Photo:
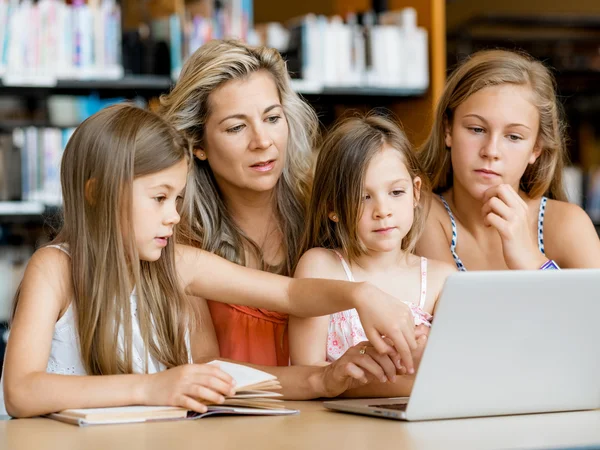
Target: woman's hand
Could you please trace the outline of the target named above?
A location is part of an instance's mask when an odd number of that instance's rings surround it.
[[[219,404],[224,402],[224,396],[230,396],[235,394],[235,390],[232,377],[214,365],[202,364],[189,364],[169,369],[165,371],[153,374],[147,376],[142,392],[142,403],[146,405],[175,406],[202,413],[207,411],[207,404]]]
[[[409,374],[414,373],[414,366],[411,352],[417,348],[414,320],[410,307],[406,304],[368,283],[356,283],[357,287],[356,296],[356,309],[359,315],[365,334],[378,353],[391,355],[397,352]],[[384,337],[390,339],[393,346],[385,342]]]
[[[532,229],[528,212],[528,205],[509,184],[502,184],[489,188],[484,194],[482,211],[485,225],[496,228],[502,240],[504,258],[508,267],[514,270],[539,269],[547,260],[539,249],[536,236],[532,236]]]
[[[361,386],[375,380],[382,382],[390,381],[395,382],[398,370],[399,358],[398,354],[394,352],[387,354],[381,354],[374,348],[370,342],[364,341],[349,349],[338,359],[330,364],[323,366],[322,381],[325,395],[329,397],[334,397],[339,395],[347,390]]]

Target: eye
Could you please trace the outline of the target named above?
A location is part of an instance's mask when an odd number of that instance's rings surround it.
[[[267,121],[272,124],[278,123],[281,118],[281,117],[282,116],[278,115],[267,116]]]
[[[230,134],[234,134],[239,132],[242,131],[245,126],[246,125],[241,124],[230,128],[226,129],[226,132]]]
[[[474,126],[476,127],[468,127],[469,130],[476,134],[481,134],[485,131],[482,127],[478,127]]]
[[[522,137],[518,135],[511,134],[509,135],[508,136],[509,140],[514,141],[512,142],[517,142],[523,139]]]
[[[405,193],[405,190],[401,189],[397,189],[392,191],[392,195],[396,197],[399,196],[400,196]]]
[[[166,198],[166,196],[162,195],[154,197],[154,200],[158,202],[159,203],[163,203]]]
[[[368,194],[364,194],[362,197],[362,201],[365,201],[370,199],[372,197]]]
[[[183,196],[177,196],[176,200],[176,204],[178,207],[182,204],[183,200]]]

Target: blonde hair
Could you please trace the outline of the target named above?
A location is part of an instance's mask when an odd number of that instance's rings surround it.
[[[501,50],[488,50],[475,53],[465,61],[450,75],[436,109],[432,131],[419,152],[419,157],[426,172],[430,176],[433,190],[437,193],[442,193],[453,185],[453,175],[450,154],[445,145],[445,128],[452,125],[453,114],[457,107],[473,94],[487,87],[510,84],[530,87],[532,94],[532,102],[539,112],[540,120],[538,140],[542,152],[534,164],[528,166],[521,179],[520,188],[531,197],[535,198],[545,195],[552,199],[566,200],[562,179],[562,174],[566,159],[565,126],[562,108],[556,98],[556,82],[547,67],[527,54]]]
[[[315,112],[293,91],[285,63],[276,50],[264,47],[254,47],[234,40],[214,40],[201,47],[185,63],[178,81],[170,93],[161,97],[160,114],[186,136],[194,148],[202,148],[207,120],[210,115],[210,94],[230,80],[242,80],[259,71],[266,71],[274,79],[289,128],[286,165],[275,189],[275,207],[280,229],[284,240],[283,244],[286,261],[276,270],[289,275],[298,250],[306,212],[306,204],[310,186],[310,172],[313,148],[318,131],[318,122]],[[181,236],[193,244],[239,264],[246,265],[244,249],[252,250],[264,269],[268,269],[264,262],[260,247],[248,237],[234,221],[225,204],[208,162],[196,159],[194,167],[193,196],[192,216],[181,221],[190,226],[182,227]]]
[[[173,240],[169,240],[160,258],[156,262],[140,261],[135,244],[131,213],[132,184],[135,178],[164,170],[183,160],[191,161],[190,148],[179,134],[156,114],[127,104],[119,104],[104,109],[84,121],[75,131],[65,149],[61,165],[61,182],[63,197],[63,225],[53,243],[66,244],[70,253],[74,293],[73,302],[82,362],[89,375],[125,374],[133,372],[132,323],[136,318],[132,316],[130,297],[134,288],[137,294],[137,317],[143,342],[150,355],[169,368],[189,362],[185,336],[190,327],[191,308],[179,285],[175,269]],[[119,333],[123,336],[123,349],[119,347]]]
[[[324,140],[317,159],[312,192],[310,199],[306,231],[303,238],[302,253],[314,247],[322,247],[331,249],[340,248],[352,260],[366,253],[366,249],[358,237],[357,226],[362,212],[361,208],[365,176],[370,161],[386,144],[399,152],[412,180],[418,176],[422,179],[421,196],[415,210],[413,225],[402,241],[401,248],[409,252],[413,251],[425,224],[429,200],[428,181],[405,134],[394,121],[380,115],[369,114],[365,116],[351,117],[338,122]],[[329,219],[330,212],[335,212],[339,220],[337,223]]]

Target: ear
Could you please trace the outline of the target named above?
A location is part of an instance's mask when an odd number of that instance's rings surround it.
[[[337,214],[334,212],[330,212],[328,215],[329,219],[334,222],[337,223],[339,222],[339,218]]]
[[[206,151],[202,148],[195,148],[193,152],[194,156],[200,160],[205,161],[207,160],[207,155]]]
[[[85,191],[84,193],[86,201],[91,205],[95,205],[95,198],[96,184],[97,180],[94,178],[87,180],[85,184]]]
[[[540,141],[538,140],[535,145],[532,153],[529,159],[528,163],[530,164],[534,164],[541,154],[542,150],[542,145]]]
[[[444,118],[444,139],[446,147],[449,149],[452,147],[452,143],[451,122],[450,124],[448,118]]]
[[[422,182],[421,178],[417,176],[413,180],[413,189],[414,199],[413,206],[415,209],[418,205],[420,200],[421,194],[421,190]]]

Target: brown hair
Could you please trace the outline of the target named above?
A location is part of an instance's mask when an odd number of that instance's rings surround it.
[[[105,108],[84,121],[75,131],[67,145],[61,162],[61,182],[63,198],[63,225],[53,243],[67,246],[70,254],[74,292],[73,303],[82,362],[89,375],[123,374],[133,372],[132,321],[138,320],[144,345],[149,354],[169,368],[189,362],[185,336],[189,329],[191,313],[187,298],[180,288],[174,262],[174,241],[170,239],[160,258],[156,262],[140,261],[135,245],[131,216],[132,183],[135,178],[164,170],[183,160],[191,161],[191,151],[184,139],[170,126],[156,114],[128,104],[120,104]],[[135,287],[137,295],[137,319],[132,314],[130,296]],[[86,199],[86,187],[92,179],[91,200]],[[118,347],[120,332],[123,339],[123,351]]]
[[[283,246],[286,259],[278,271],[289,275],[298,250],[305,219],[307,199],[310,187],[310,173],[313,148],[318,132],[318,121],[314,110],[293,91],[284,60],[275,49],[264,47],[255,47],[233,40],[214,40],[202,46],[188,59],[174,88],[169,94],[161,97],[160,113],[188,138],[194,148],[202,147],[206,122],[210,114],[210,94],[228,81],[244,79],[259,71],[265,71],[270,74],[276,85],[289,129],[286,164],[275,189],[275,209],[284,241]],[[227,209],[208,162],[195,159],[194,180],[187,188],[194,191],[192,216],[183,218],[181,236],[193,244],[239,264],[246,265],[244,249],[251,250],[266,269],[260,247],[248,237],[234,221]]]
[[[340,248],[352,260],[366,252],[357,234],[357,225],[360,217],[365,174],[370,161],[382,148],[385,143],[395,149],[401,154],[412,181],[418,176],[422,179],[422,193],[415,212],[413,225],[403,240],[400,248],[412,252],[424,227],[429,199],[427,180],[406,136],[396,123],[380,115],[371,114],[364,116],[352,117],[339,121],[327,135],[320,150],[316,165],[312,193],[310,198],[306,232],[304,236],[301,254],[317,246],[331,249]],[[338,217],[340,222],[335,223],[327,217],[333,210]]]
[[[538,137],[541,153],[535,163],[528,166],[521,179],[520,188],[531,197],[535,198],[544,195],[554,199],[566,200],[562,179],[562,173],[566,158],[565,127],[562,108],[556,98],[556,82],[547,67],[527,54],[501,50],[488,50],[475,53],[461,64],[450,76],[437,106],[432,130],[428,138],[420,150],[419,157],[426,172],[431,177],[433,192],[442,193],[453,185],[453,175],[450,154],[445,145],[445,127],[452,123],[454,110],[470,96],[476,92],[487,87],[509,84],[531,87],[533,105],[539,110],[540,122]]]

